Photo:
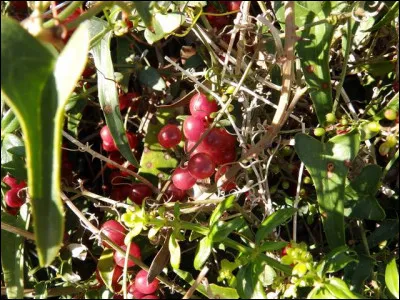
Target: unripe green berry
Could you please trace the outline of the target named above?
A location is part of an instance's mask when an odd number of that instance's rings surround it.
[[[222,102],[226,102],[230,99],[229,98],[228,96],[224,94],[225,95],[222,95],[221,100]]]
[[[301,197],[305,197],[307,194],[306,190],[303,188],[302,188],[299,193],[300,198]]]
[[[269,188],[270,194],[272,194],[276,193],[277,189],[277,188],[276,184],[275,186],[273,186]]]
[[[234,90],[235,92],[235,87],[234,86],[230,86],[226,89],[225,94],[233,94]]]
[[[388,155],[389,152],[391,147],[385,142],[381,144],[379,148],[379,152],[381,156],[385,156]]]
[[[297,275],[298,277],[302,277],[306,274],[307,270],[307,268],[305,264],[303,263],[299,263],[293,268],[292,273],[292,275]]]
[[[287,145],[283,147],[281,151],[281,153],[284,157],[287,156],[291,155],[293,151],[292,147],[291,147]]]
[[[329,113],[327,114],[326,115],[326,122],[329,123],[334,123],[336,120],[336,118],[334,114],[333,113]]]
[[[340,122],[342,124],[340,125],[347,126],[348,124],[349,123],[347,118],[343,117]]]
[[[387,109],[386,111],[385,109],[384,115],[386,119],[392,121],[396,119],[397,117],[397,112],[392,109]]]
[[[282,188],[286,190],[290,187],[290,183],[287,181],[283,181],[282,184]]]
[[[234,106],[231,104],[230,104],[227,109],[229,111],[227,112],[232,112],[234,110]]]
[[[304,177],[303,182],[305,184],[311,184],[312,182],[311,178],[309,176],[305,176],[307,177]]]
[[[370,122],[367,126],[368,129],[372,132],[379,132],[381,128],[380,124],[377,122]]]
[[[278,165],[271,165],[270,168],[271,172],[276,175],[277,174],[280,172],[280,169]]]
[[[286,255],[281,258],[281,263],[285,265],[291,265],[293,262],[292,256],[291,258],[289,255]]]
[[[314,135],[320,137],[318,136],[323,136],[325,133],[325,129],[323,128],[315,128],[314,131]]]
[[[391,135],[386,138],[386,143],[390,148],[394,147],[397,143],[397,139],[395,135]]]

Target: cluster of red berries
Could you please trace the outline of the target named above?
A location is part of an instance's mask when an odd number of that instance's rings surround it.
[[[6,175],[3,179],[3,182],[11,188],[7,191],[5,195],[5,201],[7,205],[8,211],[10,214],[15,215],[19,212],[20,207],[25,203],[26,199],[21,190],[25,188],[27,186],[25,181],[18,182],[18,180],[10,175]]]
[[[174,188],[185,191],[193,187],[197,180],[205,179],[210,177],[214,174],[216,166],[233,162],[236,157],[235,145],[236,141],[235,137],[231,135],[223,128],[214,128],[206,135],[195,149],[191,151],[197,142],[208,129],[209,123],[212,114],[218,111],[218,106],[215,100],[208,100],[205,94],[199,93],[191,98],[189,107],[191,115],[185,119],[183,126],[183,132],[186,139],[185,151],[190,154],[190,158],[186,167],[179,167],[172,173],[172,181]],[[178,126],[169,124],[163,127],[158,135],[158,140],[161,145],[166,148],[171,148],[177,146],[182,139],[182,134]],[[223,165],[217,172],[215,178],[216,182],[229,168]],[[224,184],[223,189],[229,190],[235,187],[232,181]]]
[[[151,283],[147,283],[147,271],[141,270],[136,274],[135,278],[128,287],[128,292],[133,295],[137,299],[159,299],[153,293],[157,290],[159,283],[158,279],[154,279]],[[126,251],[127,248],[124,242],[126,234],[126,230],[119,221],[109,220],[104,223],[101,227],[101,231],[114,243]],[[112,284],[114,291],[118,292],[122,289],[119,283],[122,272],[125,262],[125,256],[116,251],[114,253],[114,258],[115,266],[112,280]],[[131,242],[129,254],[134,257],[141,259],[141,251],[139,246],[135,243]],[[133,261],[128,259],[127,266],[132,268],[135,264]],[[103,247],[112,247],[105,241],[103,241]],[[102,281],[97,271],[97,277],[100,283],[102,283]]]

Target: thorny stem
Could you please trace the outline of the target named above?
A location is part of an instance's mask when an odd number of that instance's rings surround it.
[[[106,162],[107,163],[111,164],[121,170],[125,172],[139,180],[148,186],[154,191],[152,192],[158,193],[158,190],[153,184],[143,177],[132,171],[115,162],[91,149],[90,148],[90,147],[85,145],[81,143],[76,139],[67,133],[67,132],[63,131],[63,136],[86,152],[87,152],[93,156]]]

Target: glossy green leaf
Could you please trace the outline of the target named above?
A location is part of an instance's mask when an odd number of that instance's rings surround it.
[[[174,233],[172,233],[169,240],[169,241],[170,261],[171,265],[174,269],[179,269],[181,257],[181,252],[179,244],[175,237]]]
[[[345,189],[345,216],[361,219],[382,220],[385,218],[385,213],[375,196],[380,186],[380,179],[382,175],[382,169],[377,165],[368,165],[362,169],[362,170],[358,177],[353,180]]]
[[[344,218],[344,204],[345,186],[348,170],[345,163],[347,161],[352,161],[358,153],[360,142],[360,137],[357,131],[354,130],[345,135],[335,136],[326,143],[322,143],[314,138],[304,134],[297,134],[295,137],[295,148],[298,155],[305,165],[311,176],[315,186],[319,206],[322,214],[326,214],[323,219],[324,230],[329,246],[333,249],[340,246],[345,245]]]
[[[62,52],[57,59],[44,45],[32,36],[15,21],[2,16],[1,23],[1,57],[2,61],[9,61],[14,63],[1,65],[1,83],[2,95],[17,116],[22,128],[26,145],[28,173],[28,184],[32,207],[34,230],[40,265],[47,266],[53,261],[61,246],[64,225],[62,204],[60,196],[60,183],[61,133],[64,116],[64,107],[67,100],[82,72],[86,63],[89,41],[86,25],[82,24],[75,32]]]
[[[370,248],[372,248],[378,245],[383,241],[391,239],[395,237],[399,234],[399,220],[397,219],[387,219],[382,222],[381,222],[379,227],[372,232],[367,238],[368,244]]]
[[[165,14],[157,12],[154,16],[153,23],[153,31],[147,28],[144,33],[144,36],[148,43],[151,44],[162,39],[162,38],[166,37],[175,30],[179,28],[183,22],[184,22],[185,18],[183,14],[174,12]]]
[[[363,291],[365,282],[369,277],[372,273],[376,262],[371,257],[366,255],[360,254],[357,262],[353,262],[349,264],[345,267],[345,274],[344,279],[349,285],[353,287],[352,291],[360,293]]]
[[[244,226],[246,222],[243,218],[236,218],[232,220],[227,222],[225,222],[221,221],[214,224],[211,229],[209,234],[209,238],[214,242],[220,242],[224,240],[229,234],[238,229]]]
[[[2,118],[1,123],[1,138],[3,139],[4,136],[9,133],[13,133],[16,130],[20,128],[20,125],[17,118],[12,110],[13,109],[9,109],[4,115]]]
[[[210,255],[212,250],[212,241],[207,237],[209,236],[205,236],[203,239],[201,239],[196,250],[196,252],[194,260],[194,267],[196,270],[200,270]]]
[[[156,91],[164,91],[166,88],[166,84],[164,80],[156,69],[152,67],[148,66],[146,66],[140,71],[139,72],[139,81],[146,86]]]
[[[14,153],[13,149],[24,147],[22,140],[17,136],[10,133],[5,135],[2,141],[1,148],[1,167],[2,171],[9,173],[20,180],[25,180],[27,177],[27,172],[24,160],[20,157]]]
[[[259,278],[263,276],[264,268],[264,264],[251,263],[242,267],[239,271],[237,275],[237,290],[240,298],[247,299],[266,299],[266,296],[262,282]]]
[[[113,291],[112,282],[113,274],[115,265],[114,261],[113,256],[114,253],[112,249],[109,249],[105,248],[102,253],[98,261],[97,267],[100,276],[107,288]]]
[[[139,15],[144,23],[148,28],[152,27],[152,19],[153,19],[150,8],[152,1],[134,1],[135,7]]]
[[[385,274],[385,282],[387,287],[392,295],[397,299],[399,298],[399,276],[395,258],[393,258],[386,267]]]
[[[91,49],[97,71],[97,80],[99,101],[108,127],[118,148],[123,156],[134,166],[138,167],[139,165],[130,148],[124,127],[122,118],[119,107],[119,100],[116,85],[114,81],[114,69],[111,57],[110,44],[112,33],[110,32],[104,35],[100,42]],[[93,17],[89,22],[90,26],[90,37],[92,38],[102,31],[108,26],[107,22]]]
[[[149,124],[147,129],[147,133],[144,139],[144,150],[141,158],[140,165],[139,174],[145,177],[157,186],[159,179],[165,180],[169,178],[171,173],[171,169],[174,169],[178,163],[177,159],[166,149],[161,146],[158,142],[157,136],[162,127],[167,124],[168,120],[175,118],[176,114],[176,111],[169,109],[158,109],[152,120]]]
[[[264,243],[263,241],[259,247],[259,251],[262,252],[269,252],[279,250],[285,247],[288,243],[286,242],[272,242],[264,241]]]
[[[383,26],[389,23],[396,18],[397,15],[398,17],[399,9],[399,3],[398,1],[394,1],[393,5],[381,20],[371,28],[367,31],[371,32],[379,29]]]
[[[328,283],[323,284],[331,294],[337,299],[360,299],[353,293],[352,293],[346,283],[340,279],[335,277],[332,277],[328,279]]]
[[[232,207],[236,199],[236,197],[235,195],[231,195],[222,201],[215,209],[210,217],[210,221],[209,222],[210,226],[214,225],[219,220],[223,213],[225,213],[228,209]]]
[[[1,229],[1,259],[2,271],[4,278],[4,282],[6,289],[7,299],[23,299],[24,295],[24,275],[23,271],[24,261],[24,239],[23,237]],[[21,229],[24,229],[24,222],[20,219],[3,212],[1,212],[1,218],[2,222]]]
[[[347,245],[336,248],[328,253],[317,269],[320,277],[324,277],[326,273],[333,273],[338,271],[346,267],[349,263],[353,262],[357,262],[356,255],[355,251],[350,251]]]
[[[285,209],[281,209],[275,212],[264,220],[260,226],[256,234],[256,244],[260,244],[262,240],[266,238],[275,228],[284,223],[290,218],[291,218],[296,211],[296,209],[292,208],[287,208]]]

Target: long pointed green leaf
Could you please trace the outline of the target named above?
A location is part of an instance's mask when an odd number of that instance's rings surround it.
[[[387,287],[392,294],[395,298],[399,299],[399,277],[398,270],[396,264],[396,260],[393,258],[390,262],[386,267],[385,274],[385,282]]]
[[[23,267],[24,263],[23,254],[24,249],[23,246],[23,237],[7,231],[3,230],[1,232],[1,259],[2,269],[4,276],[4,280],[6,288],[7,298],[10,299],[23,299],[24,295]],[[1,221],[18,228],[24,229],[24,224],[22,220],[2,212],[1,217]]]
[[[114,69],[111,56],[110,47],[110,41],[112,36],[112,32],[108,32],[102,37],[101,41],[92,47],[91,51],[93,55],[95,65],[97,69],[98,91],[99,102],[103,111],[107,126],[108,126],[116,145],[124,157],[132,164],[137,167],[140,167],[129,146],[124,127],[122,118],[119,107],[119,102],[116,84],[114,80]],[[106,30],[107,22],[96,18],[94,18],[89,21],[90,37],[93,38],[102,31]]]
[[[344,218],[344,204],[345,186],[348,169],[345,162],[353,160],[358,152],[360,141],[360,135],[354,130],[345,135],[336,136],[324,144],[314,138],[304,134],[297,134],[295,138],[295,148],[299,158],[303,161],[313,180],[316,190],[318,203],[324,216],[323,221],[325,233],[328,241],[329,246],[333,249],[340,246],[345,245]]]
[[[18,118],[21,125],[24,136],[27,157],[29,194],[31,199],[35,237],[40,265],[45,266],[49,265],[58,253],[61,246],[64,224],[62,203],[60,197],[61,133],[64,116],[64,107],[69,95],[80,76],[86,63],[89,41],[87,31],[84,25],[80,26],[73,35],[58,59],[40,42],[32,36],[16,22],[10,19],[1,17],[1,61],[10,63],[3,63],[1,67],[1,86],[2,94]]]

